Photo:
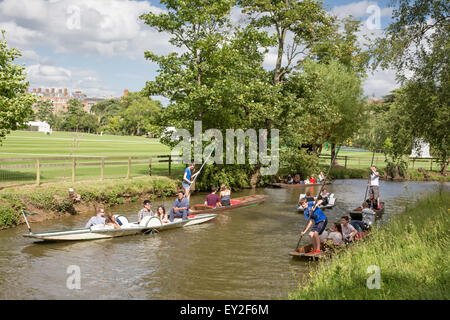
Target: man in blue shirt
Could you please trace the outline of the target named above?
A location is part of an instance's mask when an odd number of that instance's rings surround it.
[[[327,217],[319,207],[323,200],[318,200],[315,206],[313,201],[308,202],[305,198],[300,199],[300,204],[304,210],[304,217],[308,222],[305,230],[301,233],[302,237],[309,229],[313,225],[309,234],[312,244],[312,250],[309,254],[321,252],[320,247],[320,240],[319,235],[322,234],[326,227],[327,223]]]
[[[183,220],[186,220],[189,213],[189,201],[188,199],[184,197],[184,192],[179,190],[178,197],[175,201],[173,206],[170,212],[170,214],[169,218],[170,222],[173,222],[175,216],[176,217],[182,217]]]
[[[191,176],[192,171],[195,167],[195,163],[191,163],[185,170],[182,183],[182,187],[184,188],[184,192],[188,200],[190,197],[190,192],[191,182],[192,184],[191,178],[195,178],[198,174],[199,172],[196,173]]]
[[[90,228],[91,226],[98,225],[104,225],[106,220],[104,216],[105,214],[104,208],[103,210],[102,208],[98,210],[96,216],[94,216],[86,223],[85,228]]]

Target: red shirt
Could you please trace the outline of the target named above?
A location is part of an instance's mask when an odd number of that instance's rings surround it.
[[[309,182],[315,184],[316,182],[315,178],[311,178],[310,177]]]
[[[220,202],[220,198],[217,194],[213,193],[215,194],[210,193],[212,194],[207,195],[206,200],[208,206],[210,206],[215,207],[218,202]]]

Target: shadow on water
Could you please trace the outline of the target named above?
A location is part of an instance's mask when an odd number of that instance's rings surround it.
[[[304,190],[266,188],[232,193],[232,198],[256,193],[269,195],[264,203],[221,213],[213,220],[205,224],[179,229],[170,230],[151,235],[135,235],[116,238],[75,242],[33,242],[21,235],[27,231],[25,226],[0,231],[0,291],[7,293],[7,298],[34,299],[191,299],[285,299],[289,291],[296,289],[301,278],[309,273],[311,262],[291,259],[287,254],[294,249],[305,223],[303,215],[296,212],[298,197]],[[449,189],[450,184],[428,183],[399,183],[382,181],[380,186],[382,199],[386,202],[386,212],[382,220],[387,223],[390,218],[428,193]],[[336,194],[337,200],[336,208],[326,211],[329,225],[360,204],[364,195],[366,180],[337,180],[326,188]],[[75,215],[31,225],[34,232],[79,228],[89,219],[90,215]],[[67,290],[67,268],[72,265],[79,266],[81,271],[81,290]],[[135,220],[142,203],[132,203],[111,208],[112,212],[123,214],[131,221]],[[168,209],[174,203],[172,199],[155,199],[153,209],[162,204]],[[191,203],[203,203],[206,193],[199,193],[192,197]],[[309,239],[302,239],[303,246]]]

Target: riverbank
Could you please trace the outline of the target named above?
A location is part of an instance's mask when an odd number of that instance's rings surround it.
[[[319,262],[310,273],[310,278],[305,285],[300,285],[297,290],[289,294],[290,299],[428,299],[450,299],[450,293],[448,289],[450,281],[450,273],[448,269],[450,237],[449,224],[450,192],[440,192],[420,201],[413,206],[408,208],[402,213],[392,217],[388,224],[375,230],[369,239],[352,245],[345,250],[324,261]],[[365,282],[372,275],[366,272],[369,266],[376,266],[380,268],[381,289],[368,289]]]
[[[22,209],[28,212],[35,212],[39,214],[30,216],[29,221],[41,221],[50,219],[65,214],[74,214],[85,211],[94,212],[95,208],[101,206],[107,207],[128,202],[138,201],[139,197],[145,196],[152,198],[171,196],[175,194],[178,187],[177,181],[164,177],[143,177],[129,180],[121,179],[99,181],[71,183],[61,183],[35,187],[35,186],[6,189],[0,191],[0,229],[11,227],[24,222],[21,214]],[[82,198],[78,201],[74,201],[69,197],[68,188],[73,188]]]

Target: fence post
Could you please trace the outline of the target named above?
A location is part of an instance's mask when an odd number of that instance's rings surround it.
[[[169,160],[168,171],[170,177],[171,175],[171,155],[169,155]]]
[[[150,156],[149,161],[149,176],[153,175],[152,174],[152,156]]]
[[[360,158],[358,156],[358,167],[360,170],[361,165],[360,167]]]
[[[128,166],[127,175],[127,179],[130,179],[131,163],[131,157],[128,157]]]
[[[72,183],[76,182],[75,181],[76,171],[76,159],[77,158],[73,157],[72,166]]]
[[[415,159],[414,157],[412,160],[412,169],[414,169]]]
[[[432,171],[433,159],[432,157],[430,160],[430,171]]]
[[[347,168],[347,156],[345,156],[345,168]]]
[[[104,179],[104,171],[105,159],[106,158],[102,157],[101,164],[101,181],[105,180]]]
[[[38,159],[40,158],[36,159],[36,185],[39,186],[40,184],[40,159]]]

